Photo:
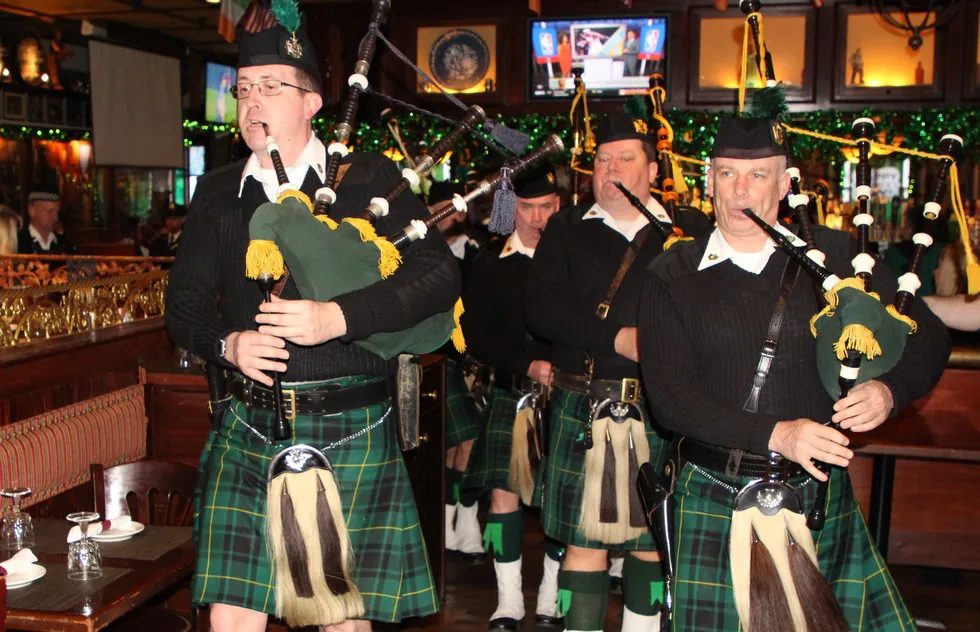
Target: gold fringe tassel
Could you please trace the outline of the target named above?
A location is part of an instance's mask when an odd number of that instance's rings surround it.
[[[466,348],[466,344],[460,321],[465,310],[461,298],[457,300],[454,306],[453,318],[455,326],[451,338],[454,346],[457,351],[461,353],[465,352]]]
[[[664,243],[663,250],[666,251],[678,242],[694,240],[692,237],[688,237],[681,235],[675,233],[669,237]]]
[[[362,242],[373,241],[378,237],[373,225],[367,220],[360,218],[345,218],[343,221],[349,224],[358,230]]]
[[[336,230],[338,227],[338,223],[327,215],[315,215],[314,217],[319,221],[325,224],[332,230]]]
[[[909,335],[914,334],[917,330],[917,323],[910,317],[900,314],[894,306],[895,305],[888,305],[885,310],[894,318],[903,322],[909,326],[910,330]]]
[[[873,332],[865,326],[860,324],[852,324],[844,327],[839,340],[835,343],[834,347],[838,360],[844,360],[847,356],[847,350],[857,350],[869,360],[873,360],[877,356],[882,354],[881,348],[874,336]]]
[[[279,278],[283,276],[285,269],[285,265],[282,254],[273,240],[252,240],[249,244],[246,255],[246,276],[251,279],[257,279],[264,275],[270,275],[274,278]]]
[[[289,189],[282,192],[277,199],[277,203],[281,204],[286,198],[294,198],[298,200],[306,206],[310,213],[313,213],[314,206],[309,197],[301,191],[294,189]]]
[[[959,182],[957,166],[954,162],[950,169],[950,191],[953,210],[959,225],[960,238],[963,246],[966,262],[967,292],[972,295],[980,293],[980,265],[975,254],[972,249],[969,234],[969,227],[967,222],[962,200]]]
[[[400,266],[402,262],[401,254],[395,246],[384,237],[377,237],[372,242],[379,250],[380,255],[378,268],[381,275],[382,279],[386,279],[396,271]]]

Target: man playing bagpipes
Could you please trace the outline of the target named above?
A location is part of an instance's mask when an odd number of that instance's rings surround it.
[[[665,472],[672,505],[673,589],[673,630],[689,632],[793,630],[815,632],[842,630],[915,630],[915,626],[867,529],[854,497],[846,467],[854,456],[847,433],[869,431],[930,390],[942,374],[951,345],[943,325],[920,303],[908,314],[919,326],[911,336],[906,322],[884,311],[896,293],[896,280],[884,266],[874,266],[873,287],[880,297],[863,293],[847,272],[858,248],[846,233],[814,227],[814,247],[826,254],[826,266],[846,281],[824,294],[831,303],[824,313],[808,274],[800,272],[800,259],[788,257],[742,209],[748,209],[800,248],[806,245],[776,220],[780,201],[790,189],[784,129],[763,118],[724,118],[714,142],[706,192],[713,197],[718,227],[710,234],[674,247],[650,267],[640,308],[639,343],[644,382],[656,420],[676,434]],[[894,354],[886,340],[904,339],[907,348],[891,369],[856,386],[835,403],[822,383],[818,345],[827,345],[824,356],[833,358],[835,342],[844,350],[871,331],[853,320],[857,312],[878,314],[875,333],[885,354]],[[815,462],[831,465],[825,504],[826,520],[822,530],[811,531],[806,522],[825,475]],[[814,338],[810,325],[840,311],[836,335]],[[832,368],[835,386],[840,361]],[[845,307],[847,291],[856,299]]]
[[[447,550],[456,552],[468,560],[478,564],[485,558],[478,515],[478,494],[461,490],[461,483],[469,461],[474,442],[482,427],[483,415],[469,390],[464,373],[464,357],[449,342],[439,352],[447,356],[445,367],[446,378],[445,417],[447,454],[444,476],[446,505],[445,510],[445,546]],[[456,213],[437,225],[450,247],[461,269],[463,290],[465,293],[470,272],[481,250],[481,244],[466,232],[466,213]],[[448,181],[432,183],[428,196],[428,208],[434,212],[463,193],[463,186]]]
[[[523,513],[519,505],[539,506],[539,495],[535,493],[536,480],[545,450],[542,414],[552,376],[549,346],[527,333],[526,314],[527,277],[541,233],[550,218],[560,206],[556,177],[551,167],[542,167],[514,182],[517,205],[514,232],[505,240],[497,240],[476,259],[463,300],[467,307],[462,319],[470,354],[493,367],[494,383],[488,406],[487,421],[476,441],[462,489],[464,494],[489,490],[492,499],[483,541],[493,553],[497,587],[497,608],[491,617],[490,629],[519,630],[525,613],[522,577]],[[556,625],[557,576],[561,555],[561,545],[548,539],[542,580],[538,592],[536,619],[538,624]]]
[[[398,360],[386,360],[359,343],[372,334],[402,331],[438,312],[451,311],[459,291],[459,269],[441,236],[435,234],[403,250],[401,266],[389,278],[324,302],[298,300],[297,277],[351,275],[346,269],[293,270],[279,296],[267,302],[257,283],[246,278],[246,252],[250,237],[249,222],[260,205],[278,201],[291,184],[311,199],[324,184],[326,149],[312,133],[311,121],[321,106],[315,50],[297,21],[295,30],[279,26],[241,38],[235,95],[242,138],[253,152],[251,157],[204,175],[194,196],[170,282],[166,310],[168,329],[177,344],[231,371],[230,402],[210,436],[202,459],[195,525],[198,557],[191,595],[195,604],[211,604],[211,629],[238,632],[265,630],[268,615],[285,599],[303,610],[293,621],[331,621],[330,630],[370,631],[370,621],[394,622],[437,612],[438,605],[405,466],[397,443],[389,384]],[[342,157],[330,221],[359,215],[375,195],[390,189],[402,178],[393,164],[378,153],[356,152]],[[288,444],[309,444],[330,460],[332,473],[317,468],[267,481],[275,467],[302,466],[303,451],[280,450],[273,374],[281,374]],[[401,195],[376,225],[379,235],[392,234],[430,214],[414,195]],[[288,184],[280,185],[266,142],[274,136]],[[267,544],[278,549],[273,565]],[[276,538],[275,519],[284,535]]]
[[[569,546],[559,577],[559,613],[564,616],[566,630],[593,632],[603,629],[609,591],[608,550],[630,551],[624,565],[624,631],[645,632],[656,629],[662,598],[662,571],[654,536],[647,530],[633,483],[638,465],[649,461],[659,465],[667,446],[644,411],[645,399],[640,387],[635,324],[644,267],[664,250],[671,219],[649,192],[657,172],[655,145],[644,123],[627,114],[613,114],[598,123],[592,183],[596,203],[567,209],[552,217],[536,250],[528,283],[527,321],[530,333],[551,343],[554,372],[548,422],[550,445],[543,476],[542,520],[546,536]],[[674,223],[689,236],[708,229],[708,220],[700,213],[679,211]],[[618,186],[623,186],[644,210],[640,212]]]

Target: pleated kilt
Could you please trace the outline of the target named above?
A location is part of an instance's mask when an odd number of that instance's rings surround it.
[[[403,459],[393,434],[398,421],[393,412],[384,422],[372,427],[388,411],[387,402],[328,416],[298,415],[293,424],[293,443],[305,443],[321,449],[371,427],[358,437],[324,452],[334,467],[353,550],[352,579],[362,593],[366,608],[365,619],[382,622],[397,622],[405,618],[433,614],[439,607],[413,496]],[[201,459],[199,485],[196,495],[194,531],[199,553],[190,595],[195,604],[223,603],[275,614],[275,588],[265,534],[268,465],[283,446],[271,446],[244,424],[270,432],[272,412],[256,409],[248,410],[234,398],[218,430],[211,433]],[[348,386],[366,381],[362,378],[342,378],[328,383]],[[301,391],[327,382],[293,387]]]
[[[649,551],[658,550],[653,532],[649,530],[639,537],[620,544],[610,544],[588,539],[580,528],[585,481],[586,451],[584,447],[584,435],[590,412],[587,395],[553,388],[549,404],[549,455],[543,468],[543,500],[541,518],[545,534],[556,541],[575,546],[597,549]],[[646,433],[650,450],[650,461],[658,471],[666,458],[670,443],[658,435],[649,419],[646,421]],[[637,405],[646,406],[642,401]]]
[[[452,361],[447,361],[445,365],[446,386],[445,405],[446,447],[451,448],[469,440],[475,439],[480,433],[483,415],[471,397],[463,375],[463,368],[459,363]]]
[[[493,387],[487,413],[487,421],[474,444],[466,474],[462,485],[463,489],[476,489],[484,491],[499,489],[515,493],[509,486],[508,481],[513,435],[513,425],[515,420],[518,397],[513,391]]]
[[[733,594],[729,555],[729,537],[735,493],[709,477],[739,489],[753,479],[728,477],[687,464],[680,472],[673,497],[676,563],[674,631],[679,632],[712,632],[741,630]],[[853,494],[849,476],[846,471],[834,468],[828,492],[826,523],[822,531],[812,531],[820,569],[832,589],[853,632],[888,632],[913,631],[918,629],[898,592],[885,563],[874,545]],[[805,512],[812,508],[818,483],[808,477],[800,479]]]

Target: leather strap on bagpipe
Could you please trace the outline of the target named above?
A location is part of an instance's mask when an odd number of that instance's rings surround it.
[[[664,102],[666,98],[666,90],[663,74],[652,74],[649,79],[649,93],[653,106],[653,117],[659,124],[656,134],[657,138],[656,146],[658,167],[657,186],[661,192],[661,197],[668,214],[671,218],[675,218],[677,205],[679,200],[678,194],[675,190],[674,167],[672,159],[673,148],[672,144],[674,135],[672,127],[664,115]]]

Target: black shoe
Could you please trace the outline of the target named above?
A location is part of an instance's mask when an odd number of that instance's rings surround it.
[[[535,621],[537,627],[563,627],[564,622],[562,617],[554,617],[540,614],[536,614]]]
[[[487,553],[466,553],[458,551],[454,551],[464,564],[474,566],[483,564],[487,560],[488,556]]]
[[[490,621],[489,626],[489,630],[519,630],[521,626],[521,621],[506,617],[501,617]]]
[[[621,577],[610,576],[610,594],[615,595],[623,595],[623,581]]]

